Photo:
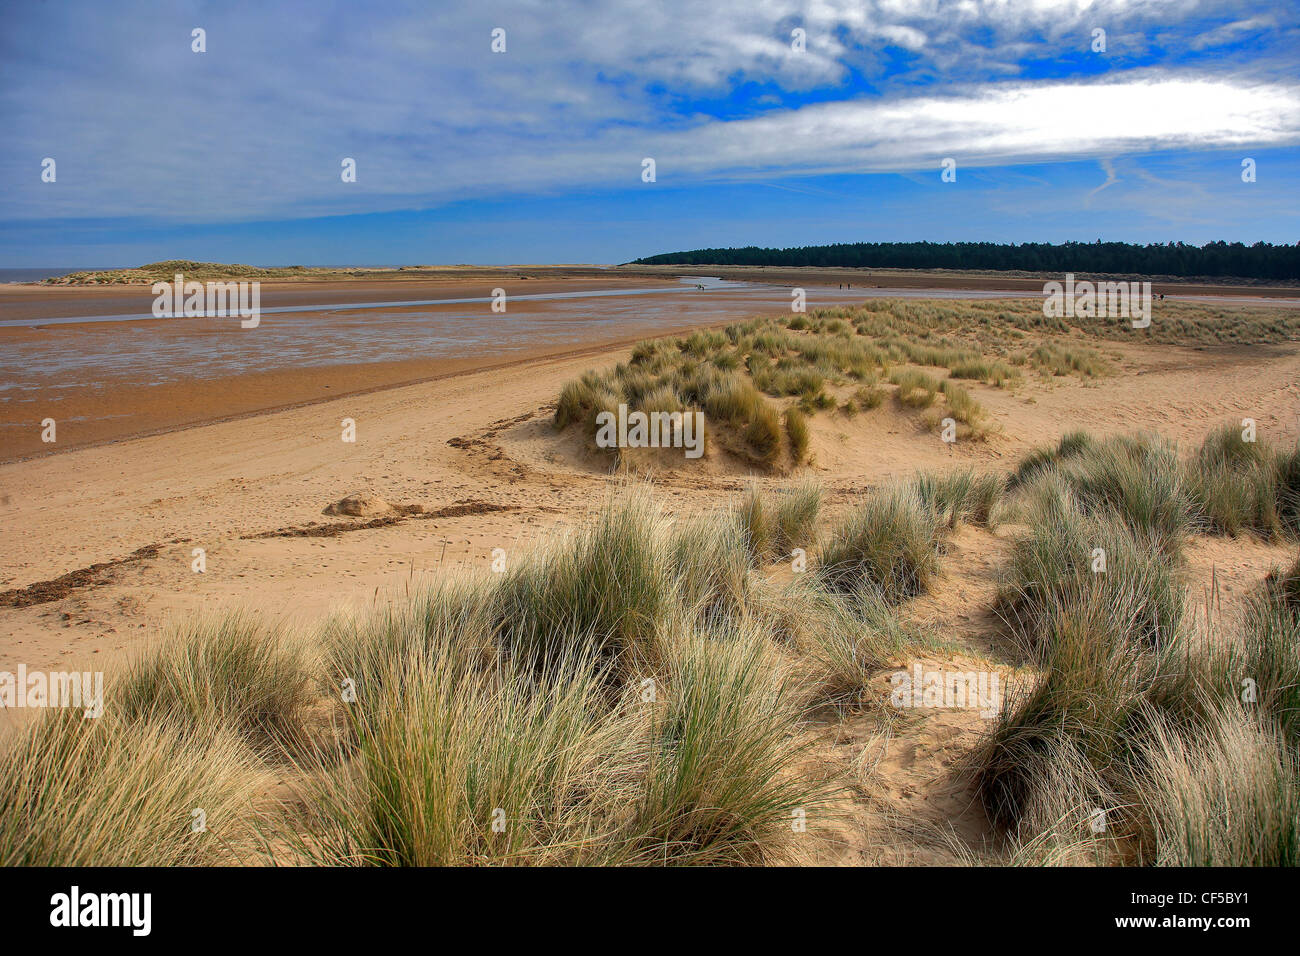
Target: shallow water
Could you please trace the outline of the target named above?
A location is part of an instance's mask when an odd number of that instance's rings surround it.
[[[126,380],[141,384],[158,384],[196,378],[216,378],[257,371],[429,358],[502,357],[565,345],[580,347],[697,324],[701,325],[790,310],[790,288],[700,277],[683,279],[681,288],[625,289],[519,295],[508,298],[506,313],[492,313],[488,297],[263,309],[258,327],[243,329],[237,317],[158,319],[152,317],[90,316],[0,322],[25,328],[25,334],[8,336],[0,361],[0,396],[43,389],[88,387]],[[860,302],[875,290],[846,290],[809,288],[807,308]],[[906,297],[962,297],[920,290]],[[972,293],[970,297],[994,297],[1005,293]]]
[[[514,355],[566,346],[583,347],[685,327],[738,320],[756,314],[788,313],[792,297],[789,287],[687,276],[675,287],[536,293],[510,296],[505,314],[491,312],[491,297],[263,308],[257,328],[241,328],[238,317],[157,319],[147,312],[137,316],[71,315],[54,319],[0,320],[0,325],[12,328],[0,353],[0,402],[44,390],[91,388],[111,383],[162,384],[200,378],[221,378],[255,372],[422,359],[509,358]],[[1029,293],[981,290],[892,289],[808,287],[806,308],[859,303],[873,298],[985,299],[1033,296]]]

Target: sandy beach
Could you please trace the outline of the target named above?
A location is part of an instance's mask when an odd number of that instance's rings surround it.
[[[555,435],[548,421],[560,386],[586,369],[627,359],[627,346],[597,345],[557,355],[529,356],[478,370],[462,369],[407,386],[376,387],[374,369],[330,369],[328,382],[304,374],[307,405],[254,415],[258,401],[281,403],[298,385],[278,373],[237,383],[247,416],[0,465],[0,589],[23,588],[157,545],[157,555],[104,571],[103,586],[74,588],[58,601],[0,610],[0,664],[19,657],[49,663],[74,655],[123,651],[177,613],[224,603],[246,603],[309,620],[336,602],[372,600],[376,589],[400,588],[409,577],[461,565],[484,565],[493,547],[519,549],[540,532],[579,521],[599,505],[613,480],[572,434]],[[1122,372],[1100,384],[1074,381],[1030,382],[1015,394],[984,386],[971,386],[1004,428],[996,439],[951,448],[921,439],[916,423],[888,407],[855,420],[834,419],[815,436],[814,470],[841,503],[886,478],[957,461],[983,467],[1008,467],[1025,449],[1052,441],[1082,419],[1099,434],[1153,429],[1190,443],[1219,421],[1249,415],[1280,442],[1295,442],[1300,391],[1300,349],[1285,345],[1200,348],[1164,346],[1115,347]],[[444,518],[404,520],[390,526],[323,537],[256,538],[259,534],[329,522],[322,509],[355,491],[370,491],[393,503],[419,503],[428,511],[479,503],[498,509]],[[709,474],[708,468],[659,478],[672,499],[689,512],[718,506],[742,485],[742,474]],[[190,553],[197,546],[208,552],[207,573],[192,574]],[[202,390],[188,384],[195,415],[209,417]],[[357,422],[356,444],[341,442],[340,423],[346,417]],[[337,399],[315,390],[331,384],[358,390]],[[428,366],[398,366],[395,374],[416,375]],[[215,381],[204,386],[214,397],[230,384]]]
[[[1241,930],[1286,921],[1265,870],[1300,867],[1300,165],[1295,4],[1125,2],[542,4],[192,4],[190,13],[64,0],[5,8],[0,234],[0,885],[9,937],[32,935],[244,941],[251,916],[268,945],[373,945],[376,927],[430,932],[429,871],[558,884],[569,870],[871,869],[872,937],[910,946],[951,900],[1023,938],[1117,938],[1136,928]],[[299,919],[328,897],[350,901],[348,920]]]
[[[641,338],[717,326],[758,314],[776,315],[788,309],[791,287],[806,288],[809,308],[858,303],[869,297],[1041,295],[1039,278],[862,270],[709,268],[703,281],[663,267],[588,268],[531,266],[512,271],[466,269],[343,280],[278,281],[262,283],[263,315],[256,329],[240,329],[235,319],[125,319],[150,312],[153,297],[147,286],[0,285],[0,462],[41,455],[456,375],[475,369],[502,368],[532,359],[587,354],[630,344]],[[1275,286],[1169,283],[1170,295],[1182,299],[1300,308],[1298,290]],[[43,442],[41,422],[50,417],[58,423],[57,443]],[[507,293],[507,313],[493,313],[491,295],[499,287]],[[78,316],[100,317],[83,323],[57,321]]]
[[[642,325],[619,323],[603,342],[574,317],[588,299],[538,302],[527,315],[559,322],[553,343],[451,357],[259,370],[228,377],[192,376],[157,385],[106,378],[98,390],[62,406],[87,415],[130,410],[130,424],[71,434],[88,445],[0,463],[0,668],[114,668],[179,622],[225,610],[250,609],[265,619],[311,631],[333,613],[376,607],[448,577],[487,570],[496,555],[516,561],[538,543],[587,523],[624,482],[573,428],[558,434],[551,422],[560,388],[586,371],[628,360],[632,339],[718,324],[750,314],[759,295],[775,310],[786,290],[765,288],[682,311],[680,292],[625,297],[624,305],[652,317]],[[1014,389],[967,383],[995,425],[985,440],[944,444],[912,412],[892,402],[852,418],[833,411],[815,419],[809,462],[799,473],[822,483],[828,520],[844,515],[884,484],[925,471],[1006,472],[1024,455],[1083,423],[1097,437],[1153,430],[1193,448],[1215,425],[1250,417],[1275,445],[1293,444],[1300,435],[1300,347],[1292,342],[1270,345],[1173,345],[1096,339],[1113,370],[1106,378],[1030,377]],[[957,833],[972,846],[990,837],[989,822],[949,771],[954,759],[974,747],[988,728],[974,710],[935,710],[926,713],[877,758],[874,798],[853,802],[844,821],[824,832],[815,859],[832,864],[952,863],[951,851],[889,828],[899,814]],[[964,527],[951,537],[938,583],[908,606],[909,619],[956,643],[957,652],[924,658],[925,666],[973,668],[1014,662],[990,607],[1013,535]],[[719,514],[751,483],[778,489],[793,481],[713,455],[690,467],[666,467],[651,476],[661,502],[676,516]],[[1232,608],[1293,551],[1286,543],[1202,537],[1188,543],[1190,591],[1213,587]],[[864,711],[814,724],[805,757],[842,778],[864,757],[856,741],[873,739],[875,717]],[[370,517],[342,518],[324,512],[353,493],[375,496],[393,507]],[[133,322],[61,328],[61,335],[122,335]],[[404,309],[371,313],[368,320],[400,322]],[[340,322],[337,313],[307,312],[312,321]],[[355,422],[355,443],[342,440],[344,419]],[[184,325],[162,323],[161,331],[190,336]]]

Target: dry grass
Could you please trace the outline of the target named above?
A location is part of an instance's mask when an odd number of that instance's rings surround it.
[[[80,711],[56,710],[0,743],[0,866],[147,866],[209,865],[250,861],[259,845],[256,799],[268,781],[259,761],[232,730],[221,725],[201,734],[180,731],[172,720],[124,720],[112,712],[87,720]]]
[[[1132,862],[1161,865],[1294,865],[1300,857],[1296,744],[1300,720],[1300,661],[1295,652],[1300,619],[1290,599],[1291,572],[1274,572],[1238,615],[1189,616],[1180,569],[1183,540],[1192,530],[1227,530],[1194,520],[1206,508],[1204,495],[1188,492],[1184,471],[1236,470],[1238,479],[1271,471],[1271,451],[1241,447],[1222,429],[1185,463],[1154,436],[1096,440],[1080,433],[1021,462],[1014,485],[1027,532],[1018,539],[998,603],[1009,627],[1041,672],[1038,680],[1006,706],[996,729],[971,757],[970,768],[984,806],[1011,838],[1015,862]],[[1098,814],[1105,826],[1083,826]]]
[[[800,761],[806,709],[834,687],[844,691],[855,652],[862,664],[905,642],[883,603],[869,614],[827,591],[773,588],[754,572],[739,505],[713,517],[669,524],[644,487],[624,488],[587,526],[518,560],[503,574],[458,578],[359,614],[335,614],[307,644],[270,630],[245,615],[200,620],[138,656],[109,686],[106,714],[97,720],[57,711],[0,747],[0,857],[5,863],[163,865],[267,861],[340,865],[753,864],[797,861],[810,851],[802,820],[814,829],[834,790],[823,774]],[[761,519],[772,554],[815,542],[821,489],[805,481],[766,506]],[[288,801],[266,796],[271,766],[292,786]],[[205,810],[207,831],[189,832],[192,809]],[[784,620],[814,627],[793,641]],[[337,720],[333,727],[303,717],[307,710]]]
[[[889,302],[854,307],[825,309],[784,319],[753,319],[715,331],[696,331],[686,336],[637,343],[628,362],[602,372],[589,371],[562,387],[553,421],[559,430],[579,423],[593,437],[596,416],[625,403],[630,410],[677,412],[703,410],[719,446],[745,463],[776,471],[804,463],[810,441],[808,420],[825,410],[838,409],[849,416],[878,407],[887,393],[878,383],[888,379],[901,408],[915,410],[931,408],[942,394],[946,412],[928,419],[931,428],[950,415],[958,424],[958,438],[984,438],[992,428],[985,410],[956,380],[972,380],[1000,388],[1016,388],[1024,379],[1022,368],[1033,368],[1045,375],[1099,376],[1111,373],[1110,365],[1096,350],[1058,339],[1069,330],[1039,323],[1024,303]],[[1047,341],[1025,350],[1026,329]],[[948,369],[948,379],[914,366]],[[629,456],[613,451],[615,463],[624,464]],[[836,390],[855,389],[848,397]],[[785,412],[784,436],[779,425]]]
[[[343,865],[596,865],[765,864],[803,861],[812,846],[793,820],[817,833],[839,791],[821,764],[803,758],[809,722],[818,711],[878,708],[880,670],[938,648],[908,623],[907,602],[933,587],[949,532],[964,522],[992,529],[1010,512],[1020,524],[995,605],[1036,676],[1019,688],[968,762],[979,800],[1006,837],[1000,859],[1017,864],[1293,865],[1299,860],[1300,564],[1274,572],[1237,615],[1209,619],[1186,612],[1182,553],[1187,535],[1229,528],[1197,516],[1238,513],[1248,529],[1288,537],[1290,455],[1234,445],[1225,430],[1185,459],[1156,435],[1095,439],[1081,433],[1026,458],[1010,477],[958,470],[879,487],[823,532],[821,488],[808,480],[776,493],[755,486],[717,513],[670,521],[645,486],[622,487],[586,525],[512,561],[506,573],[456,578],[353,615],[336,615],[316,632],[295,639],[241,616],[197,620],[139,656],[109,682],[104,717],[55,711],[0,742],[0,864],[183,865],[249,861]],[[1227,512],[1202,490],[1218,468],[1264,481],[1272,509]],[[292,799],[269,795],[270,767],[291,785]],[[686,351],[710,354],[717,336],[691,338]],[[806,574],[782,567],[797,548],[806,552]],[[193,810],[205,812],[207,830],[190,829]],[[644,363],[658,362],[663,346],[645,346]]]

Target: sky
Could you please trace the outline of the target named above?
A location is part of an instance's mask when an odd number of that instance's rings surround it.
[[[681,0],[386,2],[0,1],[0,268],[131,265],[171,258],[260,264],[609,263],[690,248],[873,241],[1300,242],[1300,3],[1252,0]],[[344,181],[345,159],[355,162],[355,181]],[[1254,182],[1243,181],[1244,160],[1253,160]]]

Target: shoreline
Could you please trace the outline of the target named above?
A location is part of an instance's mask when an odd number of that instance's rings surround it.
[[[246,420],[335,401],[524,366],[546,361],[560,361],[619,351],[628,348],[644,338],[676,335],[696,329],[717,329],[733,323],[733,318],[706,323],[693,322],[679,327],[596,342],[578,347],[535,348],[522,355],[499,361],[500,356],[490,354],[468,359],[419,359],[408,362],[374,362],[316,367],[289,374],[296,380],[330,373],[386,379],[309,397],[284,400],[243,410],[201,417],[79,442],[59,442],[58,447],[34,453],[0,457],[0,466],[41,460],[88,449],[105,447],[222,423]],[[111,390],[120,394],[123,389],[168,388],[191,396],[196,389],[225,392],[232,386],[260,376],[283,378],[287,374],[278,370],[270,373],[255,373],[219,378],[181,381],[164,386],[120,386]],[[452,366],[427,374],[390,380],[385,374],[407,366],[429,364]],[[290,387],[302,388],[307,384],[299,382]],[[11,423],[0,422],[0,427]]]
[[[680,317],[675,311],[682,270],[638,267],[595,278],[539,277],[548,271],[538,267],[520,275],[497,270],[471,281],[461,272],[432,280],[426,277],[264,283],[266,308],[301,307],[300,318],[326,328],[362,318],[414,314],[411,297],[432,293],[450,297],[489,292],[494,281],[522,296],[609,291],[607,301],[637,304],[615,327],[591,325],[571,314],[578,299],[533,300],[526,307],[530,318],[549,327],[541,340],[512,346],[509,329],[493,340],[466,341],[472,355],[431,354],[400,358],[367,356],[359,341],[355,356],[336,350],[321,364],[282,365],[207,374],[175,362],[152,377],[109,370],[89,379],[84,370],[56,373],[35,388],[20,377],[0,407],[0,463],[9,464],[217,423],[237,420],[474,373],[522,367],[532,361],[583,356],[626,347],[642,339],[676,335],[696,328],[716,328],[776,309],[771,303],[744,302],[744,296],[781,290],[780,281],[794,277],[814,288],[861,303],[872,298],[920,298],[931,290],[939,299],[957,299],[953,292],[969,292],[971,298],[1019,298],[1031,293],[1005,288],[1010,276],[930,276],[932,286],[916,290],[923,277],[915,273],[853,274],[853,281],[874,280],[850,291],[835,288],[836,270],[810,269],[796,275],[789,270],[737,266],[698,272],[762,286],[736,287],[699,308],[697,300],[683,298]],[[9,320],[14,307],[35,317],[78,307],[101,314],[138,312],[148,288],[41,286],[0,289],[0,315]],[[0,341],[21,364],[23,344],[34,336],[67,335],[62,347],[75,349],[78,335],[114,336],[129,326],[183,339],[207,334],[188,320],[167,318],[42,325],[38,317],[29,325],[0,327]],[[1211,288],[1225,303],[1280,308],[1300,306],[1300,297],[1274,303],[1259,299],[1263,286],[1219,287],[1183,285],[1172,295],[1183,296]],[[41,423],[48,417],[58,422],[58,443],[52,446],[41,441]],[[631,291],[662,282],[663,294],[632,295]],[[350,307],[338,301],[350,296],[363,301]],[[316,312],[322,301],[334,307]],[[1300,290],[1271,290],[1296,295]]]

